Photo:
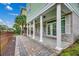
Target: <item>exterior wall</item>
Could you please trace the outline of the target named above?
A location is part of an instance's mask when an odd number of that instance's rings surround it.
[[[73,12],[72,15],[72,31],[73,35],[77,38],[79,35],[79,16],[77,15]]]
[[[65,26],[65,30],[66,34],[65,33],[62,37],[63,40],[73,43],[75,40],[79,38],[79,17],[76,13],[72,12],[72,14],[67,16],[66,15],[66,19],[65,22],[66,20],[65,24],[66,22]]]
[[[65,24],[65,33],[62,37],[62,39],[66,41],[71,42],[73,43],[78,37],[79,39],[79,17],[76,13],[72,12],[72,14],[67,16],[66,15]]]
[[[62,34],[62,40],[64,41],[73,42],[73,39],[71,31],[71,22],[72,18],[70,13],[69,15],[66,15],[65,18],[65,32],[66,33]]]
[[[71,23],[72,17],[71,19],[71,14],[70,14],[66,16],[65,17],[65,34],[71,34]]]

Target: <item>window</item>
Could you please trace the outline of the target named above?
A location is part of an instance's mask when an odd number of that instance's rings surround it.
[[[48,35],[52,34],[51,33],[50,28],[50,24],[48,24]]]
[[[65,18],[63,18],[61,22],[61,32],[64,33],[65,33]]]
[[[56,37],[56,21],[55,20],[48,23],[48,25],[47,30],[48,28],[48,35],[55,35]],[[65,18],[64,16],[61,20],[61,32],[64,33],[65,33]]]

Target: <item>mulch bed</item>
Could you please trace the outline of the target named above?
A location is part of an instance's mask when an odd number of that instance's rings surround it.
[[[0,55],[3,56],[14,56],[15,52],[15,46],[16,38],[14,36],[7,45],[5,51]]]

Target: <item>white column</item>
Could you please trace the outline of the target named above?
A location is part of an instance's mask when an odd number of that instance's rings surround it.
[[[30,36],[30,24],[28,24],[28,36]]]
[[[48,35],[48,31],[47,22],[46,23],[46,35]]]
[[[30,31],[29,35],[30,33],[30,38],[31,36],[31,22],[29,28],[30,26],[29,30],[30,29],[29,33]]]
[[[56,14],[57,12],[56,16],[57,14],[57,18],[56,23],[57,21],[56,26],[57,24],[56,28],[57,27],[56,33],[57,31],[57,44],[56,48],[57,50],[61,50],[62,49],[61,46],[61,4],[57,4],[57,9]]]
[[[43,42],[43,20],[41,15],[40,18],[40,42]]]
[[[33,39],[35,39],[35,20],[33,20]]]
[[[27,25],[27,37],[28,35],[28,23]]]
[[[51,36],[53,34],[52,27],[53,29],[52,25],[51,23],[50,28]]]

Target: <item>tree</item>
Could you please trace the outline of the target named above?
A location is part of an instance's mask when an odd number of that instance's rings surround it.
[[[0,31],[2,31],[6,30],[7,32],[8,26],[4,25],[0,25]]]
[[[19,15],[21,16],[17,16],[15,22],[17,24],[21,27],[21,32],[22,34],[23,26],[26,26],[26,16],[24,15]]]
[[[20,26],[19,25],[15,23],[13,26],[14,31],[16,34],[20,34],[21,30]]]

